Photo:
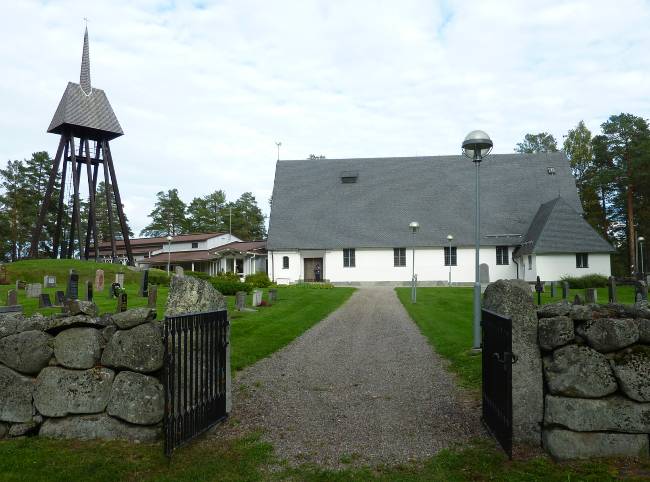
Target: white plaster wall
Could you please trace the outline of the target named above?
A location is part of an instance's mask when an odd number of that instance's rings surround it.
[[[540,254],[536,256],[537,272],[541,280],[559,280],[563,276],[581,276],[591,274],[598,274],[609,277],[611,273],[610,255],[606,253],[588,253],[588,268],[576,268],[576,257],[573,252],[572,254]]]
[[[532,264],[529,270],[528,257],[530,255],[524,255],[521,259],[520,265],[523,266],[523,273],[520,268],[520,278],[526,281],[531,282],[535,282],[537,275],[537,260],[535,254],[531,254]]]
[[[210,249],[227,244],[233,242],[237,242],[242,240],[237,237],[230,234],[226,234],[212,238],[210,238],[204,242],[199,242],[199,249]],[[201,247],[203,243],[205,247]],[[189,249],[191,249],[191,242]]]
[[[269,252],[269,270],[271,271],[270,276],[273,280],[279,279],[287,279],[292,283],[302,279],[302,272],[303,268],[299,251],[275,251],[273,252]],[[283,264],[282,263],[284,255],[289,257],[289,269],[282,269]]]

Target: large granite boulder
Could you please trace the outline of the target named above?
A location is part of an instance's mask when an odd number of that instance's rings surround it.
[[[625,319],[611,318],[601,318],[588,321],[577,327],[576,332],[587,340],[588,345],[601,352],[609,352],[621,349],[634,343],[639,340],[639,325],[637,320],[629,318]]]
[[[0,338],[1,338],[17,333],[17,326],[18,322],[24,320],[24,316],[23,313],[17,312],[10,312],[8,313],[0,313]]]
[[[94,439],[111,440],[125,440],[143,442],[152,442],[157,440],[161,434],[161,428],[132,425],[109,416],[104,413],[102,414],[74,416],[57,419],[46,419],[39,432],[40,436],[59,439],[69,439],[90,440]]]
[[[593,319],[593,313],[591,305],[572,305],[569,312],[568,316],[576,321],[587,321]]]
[[[642,343],[650,344],[650,319],[646,319],[640,318],[642,319],[638,319],[639,325],[639,341]]]
[[[0,339],[0,362],[22,373],[31,374],[36,374],[47,365],[52,355],[53,351],[50,345],[51,336],[41,331],[32,330],[14,334]]]
[[[173,276],[170,285],[165,312],[167,317],[189,313],[208,312],[222,310],[226,309],[226,298],[214,288],[209,282],[190,276]]]
[[[512,367],[512,380],[513,436],[516,443],[520,442],[538,444],[540,439],[540,428],[543,418],[543,386],[542,363],[538,342],[538,324],[537,311],[532,298],[530,286],[522,280],[500,280],[487,286],[483,299],[483,308],[490,310],[512,319],[512,351],[517,357],[517,361]]]
[[[34,412],[32,400],[34,387],[34,379],[22,375],[11,369],[0,364],[0,420],[8,422],[13,422],[18,423],[31,421]]]
[[[149,322],[128,330],[118,330],[111,338],[103,352],[101,361],[103,365],[146,373],[158,371],[163,365],[164,350],[160,322]]]
[[[565,316],[558,316],[554,317],[543,318],[539,319],[538,332],[539,343],[542,349],[547,350],[551,350],[557,347],[565,345],[573,341],[575,337],[573,320]]]
[[[95,368],[83,371],[66,369],[58,367],[48,367],[43,369],[37,378],[34,394],[34,403],[39,413],[47,417],[62,417],[69,414],[98,413],[104,411],[107,405],[115,373],[111,370],[106,368]]]
[[[22,313],[14,312],[8,313],[0,313],[0,338],[26,331],[33,331],[31,330],[44,331],[47,327],[51,318],[43,316],[41,313],[36,313],[31,316],[27,317]]]
[[[650,319],[650,303],[646,300],[635,303],[634,308],[635,314],[637,318]]]
[[[134,424],[141,425],[149,425],[158,423],[162,420],[164,413],[164,395],[163,386],[156,378],[138,373],[127,371],[122,371],[115,378],[111,392],[107,409],[108,414]]]
[[[71,316],[57,316],[50,319],[48,324],[47,331],[51,333],[57,333],[63,330],[73,327],[91,327],[101,329],[112,324],[110,317],[94,317],[82,314]]]
[[[8,435],[10,437],[20,437],[33,434],[37,432],[40,425],[42,421],[42,417],[35,418],[27,422],[22,423],[12,424],[9,430]]]
[[[647,434],[629,434],[594,432],[576,432],[555,428],[543,429],[543,444],[546,449],[557,460],[579,459],[597,457],[627,456],[632,457],[641,456],[648,457],[649,444]]]
[[[650,347],[638,345],[615,355],[611,360],[611,365],[618,381],[621,389],[629,398],[641,402],[650,402]]]
[[[568,316],[572,305],[568,301],[564,300],[554,303],[548,304],[543,306],[537,310],[537,314],[539,318],[552,318],[562,316]]]
[[[607,358],[602,354],[588,347],[575,345],[568,345],[554,351],[550,357],[544,359],[544,373],[550,393],[554,395],[562,395],[570,397],[595,398],[606,396],[616,391],[617,383]]]
[[[636,433],[650,433],[650,404],[634,402],[622,396],[614,396],[598,399],[589,399],[562,397],[547,395],[546,397],[544,422],[546,426],[560,425],[575,431],[588,432],[602,431]]]
[[[71,300],[66,303],[65,308],[69,315],[87,315],[92,317],[96,317],[99,312],[98,307],[91,301],[75,300]]]
[[[132,309],[112,315],[112,320],[119,329],[128,329],[151,321],[156,318],[156,310],[151,308],[146,308],[143,307]]]
[[[100,360],[102,346],[104,342],[101,331],[94,328],[88,328],[79,327],[61,331],[54,339],[54,353],[58,363],[68,368],[83,369],[93,368]]]

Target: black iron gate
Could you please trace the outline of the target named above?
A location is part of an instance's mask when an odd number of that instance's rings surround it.
[[[228,341],[228,327],[227,310],[213,312],[190,314],[165,318],[164,325],[165,364],[164,371],[165,411],[163,422],[165,455],[170,456],[174,449],[179,447],[203,433],[227,416],[226,409],[226,352]]]
[[[482,420],[490,432],[496,439],[511,459],[512,455],[512,364],[516,362],[516,357],[512,352],[512,323],[510,319],[488,310],[482,309]]]

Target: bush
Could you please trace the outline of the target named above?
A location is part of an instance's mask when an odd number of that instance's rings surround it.
[[[217,280],[218,279],[225,280],[237,281],[241,281],[240,277],[237,273],[231,272],[221,272],[216,275]]]
[[[271,286],[271,282],[267,274],[268,273],[261,272],[246,276],[245,281],[255,288],[265,288]]]
[[[283,287],[287,287],[306,288],[311,289],[330,289],[334,288],[334,284],[327,282],[298,282],[291,285],[287,285]]]
[[[220,293],[224,295],[229,296],[235,295],[239,291],[244,291],[248,293],[252,292],[252,286],[247,283],[243,283],[238,280],[234,280],[226,279],[223,277],[212,277],[209,281],[215,289],[217,289]]]
[[[153,268],[149,270],[148,280],[150,284],[154,284],[160,286],[169,286],[170,279],[167,275],[166,271],[158,269]]]
[[[185,275],[194,277],[200,279],[205,280],[209,280],[211,276],[207,273],[188,270],[184,272]]]
[[[563,276],[560,280],[568,282],[571,289],[576,289],[593,288],[606,287],[608,282],[608,278],[604,276],[595,274],[592,274],[579,277]]]

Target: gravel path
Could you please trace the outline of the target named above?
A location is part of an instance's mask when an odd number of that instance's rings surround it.
[[[234,382],[232,423],[218,431],[216,436],[262,430],[263,439],[272,443],[278,456],[293,463],[311,462],[337,468],[343,463],[368,464],[390,464],[429,457],[444,448],[483,434],[480,422],[480,405],[456,387],[453,378],[445,369],[445,362],[436,354],[405,311],[392,288],[376,287],[357,290],[347,303],[282,350],[239,373]]]

